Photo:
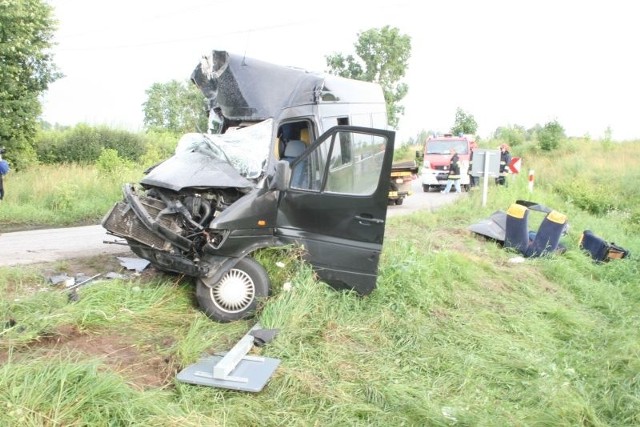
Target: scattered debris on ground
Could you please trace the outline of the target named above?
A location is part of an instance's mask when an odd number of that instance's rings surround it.
[[[86,285],[98,283],[105,280],[128,280],[138,276],[150,265],[149,261],[140,258],[124,257],[116,257],[122,267],[134,273],[124,273],[112,271],[104,273],[100,272],[89,276],[83,272],[77,273],[71,276],[66,272],[58,272],[47,276],[47,281],[51,287],[69,292],[68,296],[71,303],[79,300],[79,296],[76,289]],[[98,278],[103,280],[97,281]]]

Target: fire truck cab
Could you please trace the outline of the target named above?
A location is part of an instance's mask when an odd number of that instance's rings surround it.
[[[443,134],[445,135],[431,136],[426,140],[424,150],[424,160],[421,175],[423,191],[428,192],[433,188],[438,189],[443,188],[446,184],[448,177],[450,160],[452,155],[452,147],[456,150],[460,160],[460,172],[461,178],[460,183],[467,191],[470,183],[468,172],[469,168],[469,163],[472,147],[475,146],[475,138],[469,135],[457,136],[450,134]]]

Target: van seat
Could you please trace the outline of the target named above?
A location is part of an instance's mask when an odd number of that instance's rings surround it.
[[[285,148],[283,160],[287,160],[290,163],[301,154],[305,151],[306,147],[305,143],[299,140],[292,140],[287,143]]]
[[[310,143],[309,136],[309,131],[307,127],[300,129],[300,140],[302,140],[305,144],[309,144]]]

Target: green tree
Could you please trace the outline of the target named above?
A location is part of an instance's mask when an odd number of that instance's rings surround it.
[[[557,120],[546,123],[542,129],[538,133],[538,142],[541,149],[545,151],[551,151],[559,147],[561,141],[565,136],[564,128],[559,124]]]
[[[388,122],[392,127],[396,128],[400,117],[404,112],[404,107],[398,103],[408,94],[408,85],[400,81],[405,75],[411,52],[411,40],[409,36],[400,34],[399,29],[386,26],[379,29],[370,29],[358,35],[358,40],[354,46],[358,59],[351,55],[344,55],[338,52],[325,57],[329,73],[348,78],[379,83],[382,87],[387,107]]]
[[[6,157],[13,161],[16,168],[36,160],[33,143],[37,130],[37,120],[42,108],[38,97],[47,90],[50,84],[62,76],[57,71],[50,50],[54,31],[57,23],[53,18],[51,5],[42,0],[0,0],[0,145],[7,148]]]
[[[416,138],[416,143],[422,145],[424,145],[429,137],[430,134],[433,134],[433,132],[427,131],[426,132],[423,128],[418,134]]]
[[[611,127],[609,126],[608,125],[604,132],[604,136],[602,140],[601,139],[601,144],[604,150],[607,151],[611,149],[612,147],[612,143],[613,139],[612,138],[613,132]]]
[[[526,131],[523,126],[515,125],[511,125],[504,127],[498,127],[494,134],[494,138],[501,140],[505,142],[510,146],[516,146],[521,144],[525,141]]]
[[[208,129],[208,121],[205,98],[198,88],[190,82],[180,82],[175,79],[166,83],[155,83],[146,91],[147,101],[143,104],[144,116],[144,124],[147,130],[167,130],[178,134],[197,131],[204,132]]]
[[[477,130],[478,126],[474,116],[464,111],[460,108],[457,108],[456,113],[454,125],[451,129],[451,133],[455,135],[466,134],[475,134]]]
[[[526,130],[525,135],[525,139],[528,141],[533,141],[537,139],[538,135],[542,129],[542,127],[540,124],[536,123],[534,126]]]

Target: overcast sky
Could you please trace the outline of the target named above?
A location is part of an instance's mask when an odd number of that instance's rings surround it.
[[[335,52],[350,54],[360,32],[390,24],[412,38],[412,53],[405,81],[410,86],[398,131],[401,142],[423,130],[448,131],[453,124],[458,106],[476,118],[482,138],[490,135],[497,127],[516,124],[528,127],[557,119],[569,135],[601,138],[609,125],[615,139],[640,138],[640,41],[635,0],[580,1],[516,0],[452,0],[435,2],[360,0],[271,0],[125,0],[50,0],[60,27],[56,33],[55,62],[65,77],[52,84],[44,99],[44,120],[69,126],[81,122],[141,130],[145,97],[145,92],[153,83],[188,79],[202,55],[213,50],[227,50],[265,61],[326,72],[325,56]]]

